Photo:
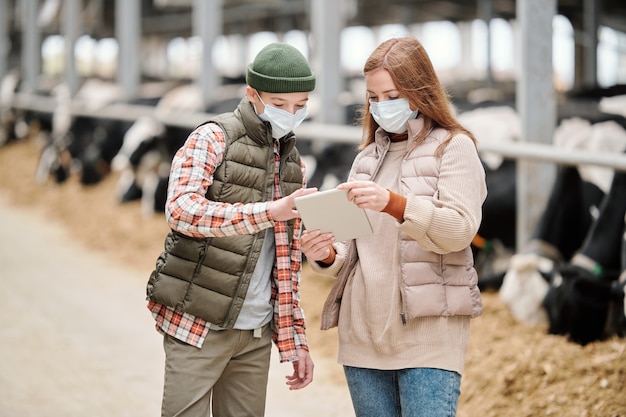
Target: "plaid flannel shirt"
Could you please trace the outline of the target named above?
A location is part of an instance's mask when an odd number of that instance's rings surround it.
[[[192,237],[218,237],[256,233],[273,226],[276,244],[276,260],[273,270],[271,300],[274,310],[273,339],[278,348],[281,362],[297,360],[296,348],[308,350],[304,315],[299,303],[299,289],[302,261],[300,242],[301,220],[295,219],[293,239],[289,242],[286,222],[272,220],[269,211],[269,202],[230,204],[206,200],[205,195],[213,180],[213,173],[223,160],[225,145],[224,133],[218,125],[210,123],[199,127],[189,136],[185,144],[174,156],[171,168],[166,209],[166,217],[171,228]],[[150,301],[148,307],[155,319],[157,330],[196,347],[202,346],[211,324],[202,319]],[[274,180],[274,200],[281,198],[281,190],[279,184],[279,142],[274,140],[275,175]],[[302,167],[304,179],[304,164]]]

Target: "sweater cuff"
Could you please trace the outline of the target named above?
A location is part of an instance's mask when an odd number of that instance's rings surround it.
[[[333,246],[330,246],[329,250],[330,252],[329,256],[323,260],[317,261],[316,261],[320,266],[325,267],[332,265],[335,259],[336,252]]]
[[[404,222],[404,212],[406,207],[407,201],[406,197],[403,196],[390,190],[388,190],[390,193],[390,197],[389,201],[385,207],[382,211],[394,217],[400,222]]]

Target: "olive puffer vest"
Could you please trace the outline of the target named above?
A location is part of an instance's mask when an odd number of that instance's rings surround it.
[[[266,229],[256,234],[223,237],[193,238],[172,230],[166,237],[164,250],[158,258],[147,286],[147,299],[225,328],[233,328],[241,309],[263,242]],[[207,191],[206,198],[213,201],[229,203],[253,203],[273,200],[273,191],[275,166],[273,140],[266,125],[258,117],[245,97],[234,112],[217,116],[207,122],[218,124],[225,133],[225,144],[224,159],[214,172],[214,181]],[[281,140],[280,183],[282,195],[288,195],[302,187],[303,179],[299,154],[295,146],[295,137],[290,134]],[[288,225],[290,241],[293,235],[293,220]]]

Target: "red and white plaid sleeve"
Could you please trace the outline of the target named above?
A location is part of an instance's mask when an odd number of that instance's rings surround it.
[[[223,161],[225,146],[225,138],[223,130],[217,124],[209,123],[196,128],[189,136],[184,144],[177,152],[173,159],[170,174],[165,212],[168,225],[173,229],[191,237],[221,237],[242,234],[253,234],[273,226],[269,213],[269,202],[242,204],[243,203],[230,204],[211,201],[205,198],[208,187],[212,184],[214,171]]]

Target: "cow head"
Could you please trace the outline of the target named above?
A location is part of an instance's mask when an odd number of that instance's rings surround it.
[[[611,282],[603,280],[589,270],[576,265],[567,264],[555,271],[548,291],[543,301],[543,305],[547,313],[549,321],[548,333],[552,334],[567,335],[570,340],[583,346],[591,342],[605,339],[608,335],[606,328],[611,297]]]
[[[499,293],[500,297],[509,308],[514,318],[528,325],[537,325],[547,322],[546,314],[542,307],[542,302],[550,286],[542,274],[549,274],[555,268],[552,260],[534,253],[512,255],[510,262],[510,266],[504,276],[503,282]]]

